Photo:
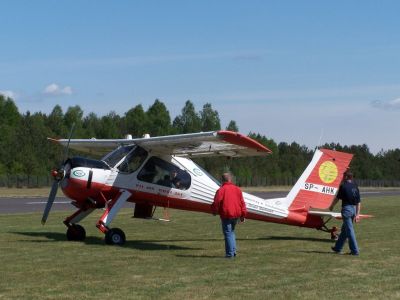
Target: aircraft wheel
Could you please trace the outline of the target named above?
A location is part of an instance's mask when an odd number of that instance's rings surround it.
[[[106,244],[113,245],[122,245],[125,243],[126,239],[124,232],[120,229],[118,228],[113,228],[109,230],[108,230],[105,235],[105,240]]]
[[[334,226],[333,228],[332,226],[331,233],[331,240],[336,241],[338,240],[338,230],[336,226]]]
[[[331,240],[333,241],[337,241],[338,239],[338,234],[336,232],[332,232],[331,235]]]
[[[86,237],[86,233],[84,227],[78,224],[73,224],[69,227],[68,227],[66,235],[67,235],[67,239],[70,241],[83,241]]]

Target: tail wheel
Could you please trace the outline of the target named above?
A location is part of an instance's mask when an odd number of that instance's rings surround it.
[[[124,232],[120,229],[118,228],[113,228],[109,230],[108,230],[105,235],[105,240],[106,244],[113,245],[122,245],[125,243],[126,239]]]
[[[331,234],[331,240],[335,240],[334,241],[338,240],[338,228],[335,226],[330,230]]]
[[[67,235],[67,239],[70,241],[83,241],[86,237],[86,233],[84,227],[78,224],[72,224],[72,225],[68,227],[66,235]]]

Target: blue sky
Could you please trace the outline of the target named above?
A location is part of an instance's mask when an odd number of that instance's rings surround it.
[[[147,109],[157,98],[164,102],[173,119],[180,111],[189,98],[199,111],[207,101],[219,112],[223,128],[232,120],[236,121],[242,133],[258,132],[278,142],[295,142],[312,148],[324,142],[337,142],[348,145],[366,143],[374,153],[400,147],[400,32],[400,1],[169,1],[105,1],[41,0],[37,1],[5,0],[0,2],[2,16],[0,30],[0,93],[12,96],[21,113],[40,111],[47,113],[58,103],[66,110],[71,105],[80,105],[85,113],[94,112],[101,116],[113,110],[121,115],[139,103]]]

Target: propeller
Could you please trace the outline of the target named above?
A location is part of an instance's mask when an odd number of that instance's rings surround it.
[[[60,182],[61,182],[65,175],[65,163],[68,157],[69,147],[75,125],[75,123],[73,123],[71,127],[71,128],[67,145],[65,150],[63,159],[60,166],[57,170],[52,170],[52,175],[54,179],[50,192],[46,206],[44,210],[41,222],[43,226],[46,222],[50,211],[56,196]]]

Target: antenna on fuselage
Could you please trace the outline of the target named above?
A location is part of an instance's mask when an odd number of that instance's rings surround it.
[[[316,148],[318,149],[321,148],[322,144],[321,146],[323,136],[324,134],[324,128],[321,128],[321,133],[319,139],[319,141]]]

